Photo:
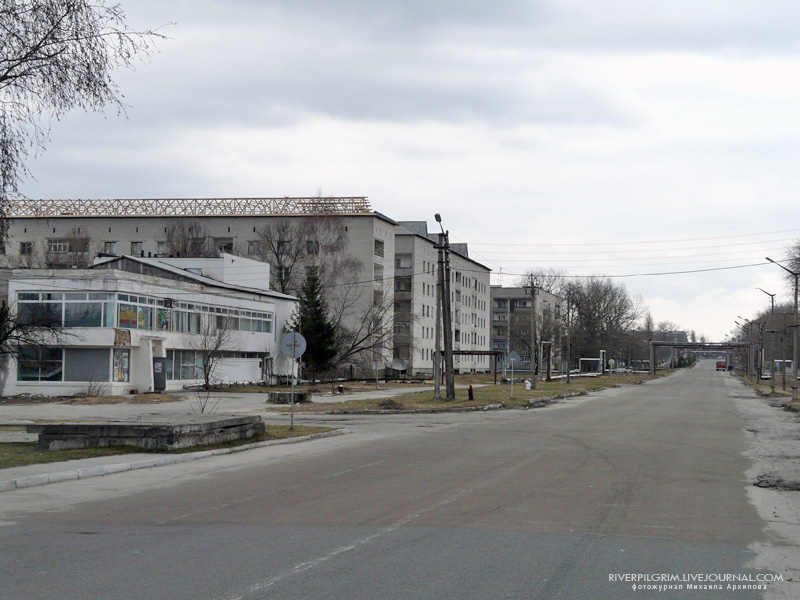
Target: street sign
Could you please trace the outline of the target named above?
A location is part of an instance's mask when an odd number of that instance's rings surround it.
[[[290,332],[281,339],[280,346],[282,353],[289,358],[296,359],[302,356],[305,351],[307,346],[305,338],[299,332]]]
[[[511,351],[508,355],[508,360],[509,364],[512,364],[516,362],[520,362],[521,360],[521,356],[515,351]]]

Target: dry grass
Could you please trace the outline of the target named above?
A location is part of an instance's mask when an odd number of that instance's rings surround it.
[[[153,393],[151,394],[139,394],[132,397],[124,396],[75,397],[66,400],[63,404],[78,405],[97,405],[120,404],[128,403],[133,404],[150,404],[176,402],[186,398],[175,395],[160,393]]]
[[[429,391],[406,394],[395,396],[390,399],[382,398],[352,400],[339,403],[315,403],[295,405],[295,413],[328,413],[391,410],[444,410],[476,408],[489,406],[500,408],[527,407],[539,400],[562,396],[580,394],[622,384],[636,384],[655,378],[645,374],[615,374],[609,382],[609,377],[581,378],[573,378],[569,385],[562,381],[538,382],[535,390],[525,390],[524,385],[515,383],[512,398],[510,384],[486,385],[473,388],[474,400],[468,400],[468,389],[456,388],[456,399],[452,401],[433,398],[433,392]],[[272,409],[286,413],[290,408],[283,406]],[[461,385],[463,381],[460,376],[456,383]],[[668,374],[662,371],[656,377]]]

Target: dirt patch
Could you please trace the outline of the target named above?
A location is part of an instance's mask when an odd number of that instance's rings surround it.
[[[774,474],[762,474],[764,475],[759,475],[753,485],[757,487],[772,489],[783,491],[800,491],[800,482],[786,480],[779,476]]]
[[[124,396],[83,397],[71,397],[64,402],[65,404],[76,405],[104,405],[130,403],[133,404],[154,404],[180,401],[182,398],[178,396],[170,394],[139,394],[132,397]]]
[[[404,408],[403,404],[393,399],[389,398],[384,400],[379,403],[379,408],[383,410],[403,410]]]
[[[60,402],[64,401],[65,397],[56,397],[39,395],[25,394],[21,394],[21,395],[9,397],[4,397],[0,398],[0,405],[25,405]]]

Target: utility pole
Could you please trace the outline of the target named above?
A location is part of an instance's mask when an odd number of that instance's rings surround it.
[[[571,299],[568,291],[567,300],[567,349],[566,380],[568,386],[571,382],[571,309]]]
[[[442,279],[443,260],[439,260],[437,264],[436,301],[435,326],[435,351],[433,363],[434,393],[434,399],[441,399],[441,365],[442,361],[441,350],[442,326],[442,287],[441,283]],[[442,251],[440,250],[440,259]]]
[[[452,337],[452,322],[450,282],[449,249],[449,233],[444,230],[441,224],[441,216],[437,212],[434,217],[442,230],[439,236],[439,243],[436,247],[439,252],[439,278],[441,293],[443,297],[442,308],[442,318],[444,343],[445,365],[446,395],[447,400],[455,400]]]
[[[800,273],[791,270],[768,257],[766,259],[780,267],[792,275],[794,279],[794,322],[793,345],[792,384],[792,400],[796,402],[798,399],[798,326],[798,277],[800,277]]]
[[[771,307],[770,314],[770,330],[767,331],[770,333],[770,384],[771,394],[774,395],[775,389],[775,382],[774,371],[775,361],[774,342],[775,334],[774,311],[774,301],[775,295],[768,292],[757,286],[757,289],[770,296]]]
[[[533,277],[531,276],[529,281],[531,293],[531,323],[530,358],[531,380],[531,388],[536,389],[536,365],[537,349],[536,328],[537,324],[536,313],[536,300],[537,290],[535,286]]]

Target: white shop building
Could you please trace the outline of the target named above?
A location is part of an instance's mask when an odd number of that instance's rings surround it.
[[[147,258],[126,256],[100,260],[89,269],[20,269],[11,271],[8,287],[9,303],[23,320],[32,313],[63,329],[63,334],[44,347],[23,347],[5,368],[3,395],[27,394],[67,395],[85,391],[90,384],[109,394],[153,391],[157,380],[153,372],[166,371],[166,390],[172,390],[203,382],[204,334],[212,323],[228,331],[213,377],[214,382],[259,382],[289,373],[290,365],[280,354],[279,340],[298,303],[296,298],[269,290],[269,264],[223,253],[219,258]]]

